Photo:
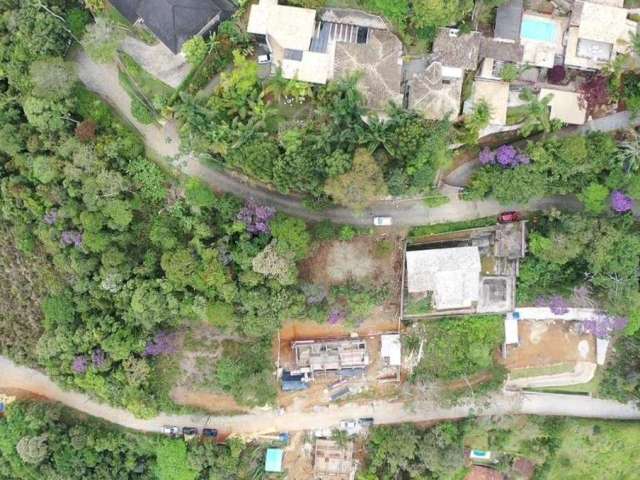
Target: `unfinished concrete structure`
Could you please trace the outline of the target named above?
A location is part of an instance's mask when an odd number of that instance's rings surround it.
[[[370,359],[366,341],[367,340],[357,338],[350,339],[323,341],[305,341],[293,342],[292,347],[295,357],[295,372],[313,374],[319,373],[336,372],[347,375],[354,372],[362,373],[370,363]]]
[[[353,442],[347,442],[345,446],[340,446],[337,442],[332,440],[319,438],[316,442],[314,456],[314,480],[351,480],[355,472],[355,465],[353,459]]]

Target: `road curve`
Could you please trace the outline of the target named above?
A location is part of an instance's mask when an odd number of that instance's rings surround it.
[[[454,191],[447,192],[450,202],[435,208],[427,207],[421,199],[386,200],[374,203],[361,214],[345,208],[330,208],[316,211],[306,207],[299,196],[288,196],[249,181],[235,174],[205,165],[192,155],[181,155],[179,138],[176,132],[156,125],[142,125],[131,114],[129,96],[119,84],[117,67],[112,64],[98,64],[92,61],[82,49],[75,49],[72,55],[79,79],[90,89],[108,101],[143,137],[146,148],[172,166],[177,166],[185,174],[198,177],[216,191],[230,193],[245,199],[251,198],[274,207],[285,213],[312,221],[329,220],[338,223],[366,226],[371,225],[371,216],[391,216],[397,226],[411,226],[468,220],[488,216],[493,216],[504,210],[535,210],[552,206],[562,209],[575,210],[580,205],[574,198],[556,197],[533,201],[526,205],[502,205],[493,200],[466,202],[459,200]]]
[[[285,411],[281,415],[270,409],[255,409],[251,413],[233,416],[183,415],[162,414],[149,419],[137,419],[129,412],[94,401],[84,394],[64,390],[42,373],[16,364],[5,357],[0,357],[0,389],[20,389],[38,394],[82,412],[131,429],[148,432],[158,432],[166,425],[206,427],[212,426],[226,432],[250,437],[273,432],[310,430],[335,427],[343,419],[366,417],[373,417],[377,424],[390,424],[463,418],[473,415],[529,414],[555,416],[568,416],[609,419],[640,420],[640,411],[636,406],[613,401],[574,395],[563,395],[536,393],[502,392],[474,403],[451,407],[443,407],[428,401],[406,404],[398,402],[377,401],[364,405],[352,404],[317,407],[312,411]]]

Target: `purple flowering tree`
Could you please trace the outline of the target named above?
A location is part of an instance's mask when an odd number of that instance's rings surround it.
[[[563,315],[569,312],[569,308],[567,302],[563,297],[559,296],[553,296],[549,298],[547,297],[538,297],[535,302],[536,307],[548,307],[554,315]]]
[[[169,355],[175,353],[178,347],[178,334],[174,332],[159,331],[154,338],[148,341],[144,351],[144,355],[149,356]]]
[[[620,191],[613,191],[611,198],[611,207],[615,212],[620,213],[625,213],[630,211],[633,207],[633,201],[631,198]]]
[[[88,358],[84,355],[77,355],[74,360],[71,367],[74,373],[81,374],[86,373],[88,366]]]
[[[582,322],[582,330],[584,333],[591,334],[601,339],[606,339],[616,332],[623,330],[628,325],[628,319],[624,317],[611,316],[604,313],[597,313],[592,319]]]
[[[511,145],[502,145],[492,152],[487,146],[481,151],[478,158],[480,163],[483,165],[497,165],[503,168],[513,168],[521,165],[525,165],[530,163],[529,157]]]
[[[73,230],[70,230],[61,232],[61,237],[60,241],[62,245],[66,247],[70,246],[81,247],[83,239],[83,235],[81,232]]]
[[[266,206],[262,206],[252,201],[247,201],[244,208],[240,210],[237,216],[237,219],[246,225],[248,232],[256,235],[270,233],[269,221],[274,217],[276,210],[273,208]]]
[[[48,225],[53,225],[57,222],[58,213],[56,209],[52,209],[45,213],[45,214],[43,218],[43,222]]]
[[[105,366],[105,365],[107,361],[106,357],[106,353],[100,348],[98,348],[93,351],[92,356],[92,362],[95,367],[99,369]]]
[[[329,324],[334,325],[341,322],[345,320],[346,316],[346,312],[341,309],[335,308],[330,311],[330,312],[327,320]]]

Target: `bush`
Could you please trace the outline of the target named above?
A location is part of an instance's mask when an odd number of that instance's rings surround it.
[[[136,98],[131,100],[131,112],[133,116],[136,120],[142,124],[147,125],[152,124],[155,120],[155,113],[140,100]]]
[[[84,34],[85,34],[87,25],[91,23],[92,19],[90,13],[86,10],[78,8],[72,8],[68,13],[66,18],[69,29],[77,39],[81,40]]]
[[[340,228],[339,235],[339,239],[342,241],[351,241],[357,234],[357,230],[353,227],[349,225],[345,225]]]

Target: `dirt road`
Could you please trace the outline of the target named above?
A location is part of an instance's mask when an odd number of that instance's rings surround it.
[[[388,424],[460,418],[474,415],[533,414],[640,420],[640,411],[635,406],[622,404],[617,402],[570,395],[564,395],[510,392],[499,393],[479,403],[447,408],[441,407],[432,402],[423,402],[407,405],[396,402],[377,401],[364,405],[351,404],[317,408],[312,412],[285,412],[280,416],[274,410],[256,409],[250,413],[236,416],[174,415],[163,414],[147,420],[138,419],[128,412],[93,401],[83,394],[63,390],[42,373],[15,364],[5,357],[0,357],[0,389],[19,389],[29,391],[62,403],[77,410],[135,430],[154,432],[160,431],[163,425],[190,426],[213,426],[224,431],[250,436],[270,432],[309,430],[334,427],[343,419],[366,417],[374,417],[376,424]]]

